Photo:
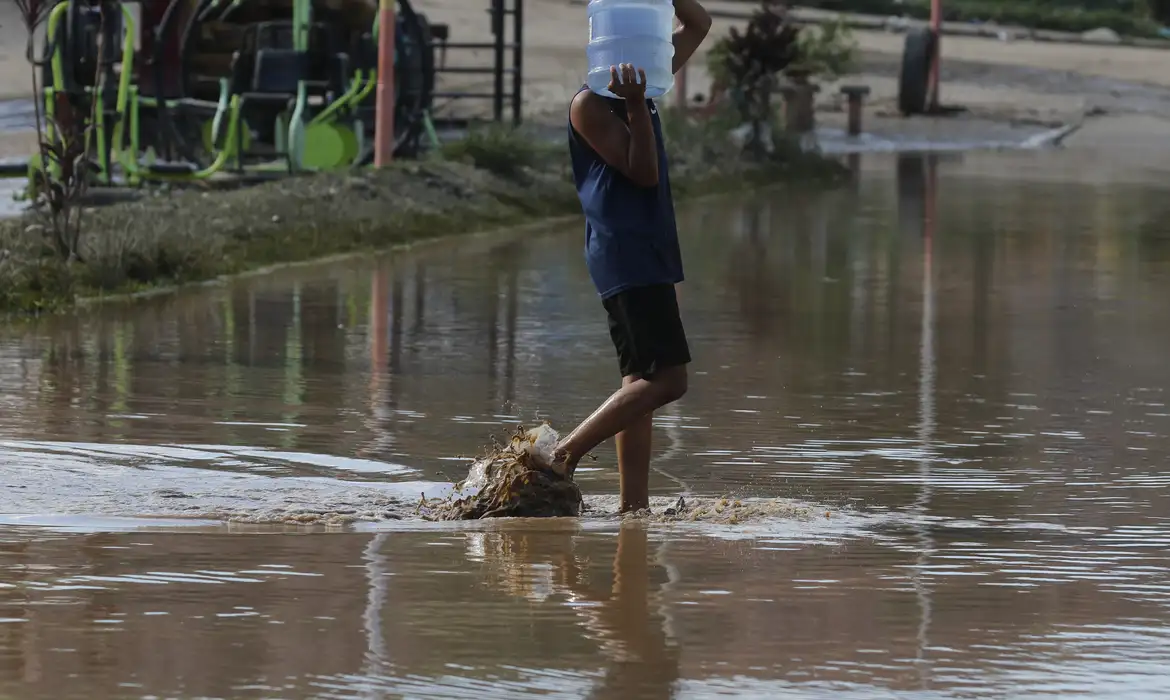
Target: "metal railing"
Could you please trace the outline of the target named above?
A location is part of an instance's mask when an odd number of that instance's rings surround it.
[[[471,89],[463,90],[436,91],[434,99],[459,100],[475,99],[492,100],[492,120],[499,122],[504,120],[506,103],[510,105],[512,124],[520,125],[522,118],[523,22],[523,0],[490,0],[488,11],[493,40],[489,42],[450,42],[449,37],[449,26],[435,23],[431,27],[435,50],[441,54],[435,60],[436,74],[457,74],[488,75],[492,76],[492,90],[488,91]],[[492,51],[492,61],[490,66],[446,66],[446,58],[448,50]],[[456,119],[440,119],[436,121],[448,123],[463,121]],[[507,31],[510,17],[511,31]]]

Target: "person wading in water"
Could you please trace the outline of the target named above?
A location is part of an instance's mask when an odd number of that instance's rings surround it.
[[[634,65],[612,66],[609,91],[623,99],[606,98],[583,87],[571,101],[569,120],[569,147],[575,183],[586,221],[585,255],[588,269],[607,313],[611,338],[617,351],[623,386],[557,445],[550,469],[571,476],[580,458],[611,437],[616,436],[622,512],[649,507],[648,487],[653,411],[682,397],[687,389],[687,364],[692,361],[678,306],[675,288],[684,278],[661,124],[656,104],[646,97],[645,72]],[[674,0],[675,13],[682,26],[673,34],[673,71],[677,74],[695,52],[711,28],[711,18],[697,0]]]

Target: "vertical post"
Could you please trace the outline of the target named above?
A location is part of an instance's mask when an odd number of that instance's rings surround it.
[[[858,136],[861,132],[861,102],[860,97],[850,97],[848,101],[848,112],[847,133],[851,136]]]
[[[374,163],[375,167],[385,167],[392,161],[395,141],[394,126],[395,94],[394,66],[395,42],[395,0],[380,0],[379,11],[378,76],[375,109],[375,144]]]
[[[514,126],[520,126],[522,118],[522,76],[523,54],[523,0],[512,0],[515,4],[513,12],[513,66],[512,81],[513,85],[512,108]]]
[[[494,74],[493,117],[496,122],[501,122],[503,118],[505,42],[504,7],[504,0],[492,0],[491,13],[491,22],[494,39]]]
[[[815,123],[814,96],[820,87],[808,83],[808,71],[801,69],[789,69],[787,72],[790,82],[780,88],[785,100],[785,130],[790,133],[799,134],[805,134],[815,130]],[[771,120],[771,108],[766,102],[762,105],[764,109],[761,117],[766,120]],[[769,87],[768,93],[772,92]]]
[[[870,91],[869,86],[853,85],[846,85],[839,90],[847,98],[847,131],[850,136],[859,136],[862,130],[862,109],[864,97],[868,95]]]
[[[942,21],[941,6],[941,0],[931,0],[930,26],[934,37],[934,48],[929,73],[927,107],[927,112],[936,111],[940,103],[939,96],[941,49],[941,25]]]
[[[300,52],[308,52],[310,24],[311,24],[311,3],[301,2],[293,2],[293,48]]]

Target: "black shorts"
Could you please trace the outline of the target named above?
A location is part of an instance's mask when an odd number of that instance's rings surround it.
[[[610,334],[618,355],[622,377],[631,376],[648,379],[657,372],[670,367],[689,364],[691,360],[688,344],[681,319],[674,286],[668,284],[631,288],[603,300],[607,312]]]

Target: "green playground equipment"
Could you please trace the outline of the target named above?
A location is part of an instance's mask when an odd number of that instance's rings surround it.
[[[93,129],[84,130],[88,150],[90,136],[95,139],[97,177],[108,183],[112,180],[113,161],[120,157],[123,147],[132,76],[130,71],[115,72],[115,66],[132,63],[134,54],[134,17],[126,6],[98,7],[62,2],[51,10],[46,22],[47,76],[41,98],[46,119],[45,136],[50,142],[65,139],[70,135],[57,132],[60,124],[79,119],[93,122]],[[92,40],[94,48],[83,63],[65,63],[64,47],[70,39],[74,44]],[[30,182],[35,171],[46,167],[55,174],[60,174],[62,166],[59,162],[42,163],[38,153],[29,163]],[[72,33],[65,37],[62,20],[68,16]],[[92,76],[87,80],[81,75],[92,69]],[[105,48],[99,53],[95,48],[100,42]],[[108,127],[112,119],[112,132]]]
[[[68,128],[59,133],[52,124],[87,124],[86,145],[95,162],[95,183],[137,185],[149,180],[200,181],[223,173],[259,177],[354,167],[369,163],[374,124],[373,94],[377,83],[377,17],[372,6],[359,0],[343,0],[340,13],[334,1],[308,0],[139,0],[143,21],[137,25],[127,0],[61,0],[46,19],[41,101],[49,126],[45,137],[55,140],[69,138]],[[429,26],[408,0],[398,0],[396,55],[396,152],[408,156],[435,140],[429,114],[434,88],[433,46]],[[28,162],[29,177],[45,166],[59,175],[61,163],[41,164],[39,154]]]
[[[270,18],[244,24],[239,48],[232,53],[226,91],[221,80],[214,116],[199,124],[197,144],[192,147],[189,128],[179,126],[193,122],[191,110],[209,112],[208,96],[195,79],[196,29],[207,17],[245,14],[250,0],[198,0],[197,11],[181,30],[178,99],[158,104],[155,113],[185,164],[200,161],[196,151],[214,155],[203,170],[184,172],[173,165],[153,171],[177,178],[202,176],[226,155],[220,168],[256,174],[327,170],[356,166],[369,162],[374,125],[373,95],[377,82],[377,22],[374,14],[356,28],[325,6],[315,7],[311,0],[290,0],[291,18]],[[433,44],[425,17],[415,11],[408,0],[397,0],[396,73],[396,149],[401,156],[417,153],[425,136],[434,144],[429,115],[434,85]],[[223,124],[238,123],[231,139],[220,139]],[[231,107],[233,98],[239,98],[237,115]],[[222,116],[225,100],[232,115]],[[156,54],[163,43],[156,42]],[[160,32],[168,30],[163,21]]]

